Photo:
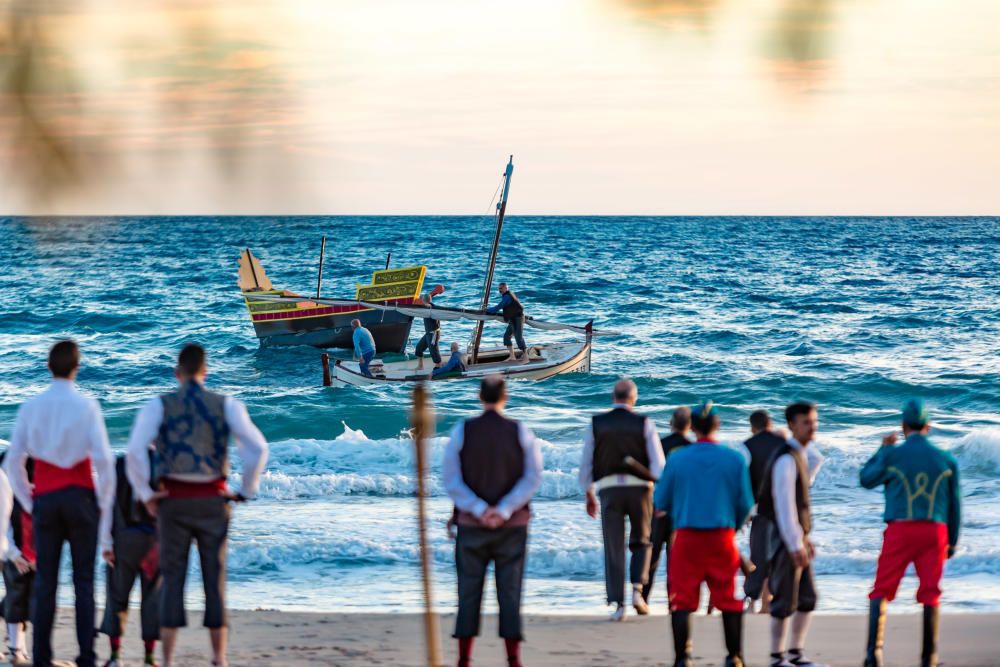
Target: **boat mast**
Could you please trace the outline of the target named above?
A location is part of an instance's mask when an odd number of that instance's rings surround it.
[[[319,258],[318,276],[317,281],[316,297],[318,300],[321,296],[321,292],[325,249],[326,241],[326,237],[324,234],[321,241],[321,248]]]
[[[497,204],[496,226],[487,273],[484,284],[480,310],[485,311],[489,304],[490,295],[506,207],[509,193],[511,177],[513,171],[512,154],[504,173],[504,182],[500,200]],[[475,334],[473,340],[471,364],[477,363],[484,322],[478,321],[476,327]]]

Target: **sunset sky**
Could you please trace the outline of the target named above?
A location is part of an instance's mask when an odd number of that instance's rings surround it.
[[[0,212],[233,214],[486,213],[508,154],[515,154],[511,214],[997,214],[1000,210],[1000,47],[1000,4],[994,0],[852,0],[507,0],[503,3],[474,0],[238,0],[168,2],[91,0],[8,20],[0,31],[0,62],[8,70],[0,110]]]

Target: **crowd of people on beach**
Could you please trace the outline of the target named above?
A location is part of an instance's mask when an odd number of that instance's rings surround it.
[[[634,411],[638,394],[635,383],[623,378],[612,389],[612,410],[594,416],[584,435],[579,477],[589,516],[600,517],[604,546],[606,600],[613,608],[609,620],[620,622],[626,619],[626,571],[631,588],[631,605],[640,616],[648,614],[658,560],[666,547],[667,591],[676,667],[692,667],[691,615],[698,609],[702,584],[708,585],[710,607],[721,611],[727,667],[743,667],[743,614],[758,604],[770,617],[770,667],[825,667],[807,657],[805,649],[811,614],[817,605],[810,489],[824,461],[814,444],[819,422],[815,403],[794,401],[783,411],[788,432],[775,429],[766,410],[750,415],[751,435],[741,451],[719,444],[720,412],[711,400],[673,411],[670,434],[661,439],[651,419]],[[533,433],[523,425],[503,415],[508,395],[503,378],[495,376],[483,379],[480,390],[483,414],[455,425],[443,456],[443,485],[456,507],[455,565],[457,571],[458,611],[454,634],[458,644],[458,667],[470,666],[474,639],[479,633],[479,614],[488,563],[494,564],[499,611],[499,635],[504,639],[509,667],[520,667],[523,632],[520,605],[531,511],[529,501],[541,484],[542,456]],[[895,596],[907,567],[912,563],[920,580],[916,598],[923,607],[920,667],[936,667],[940,589],[945,561],[955,553],[961,523],[959,470],[955,459],[929,441],[930,420],[925,404],[915,398],[905,403],[900,416],[904,441],[893,431],[861,470],[859,483],[870,490],[884,485],[886,530],[869,599],[868,635],[863,654],[863,667],[882,667],[886,606]],[[736,543],[736,533],[750,522],[750,557],[745,560]],[[743,595],[736,594],[737,572],[745,572]]]
[[[0,474],[0,541],[6,596],[1,604],[12,665],[54,666],[52,642],[61,551],[68,542],[73,572],[78,667],[96,666],[94,574],[98,552],[106,563],[107,592],[100,632],[108,636],[110,656],[104,667],[122,667],[121,646],[134,581],[140,581],[140,623],[146,665],[156,665],[155,643],[162,642],[162,667],[174,667],[178,629],[187,625],[184,596],[191,543],[198,548],[205,598],[203,625],[209,632],[213,667],[227,666],[226,546],[232,506],[254,496],[267,460],[269,446],[240,401],[206,389],[207,361],[204,349],[192,343],[181,349],[175,370],[177,389],[147,402],[136,415],[125,454],[116,458],[111,450],[100,405],[75,387],[81,352],[75,342],[63,339],[48,352],[52,385],[20,407]],[[670,434],[661,439],[652,420],[636,411],[637,387],[625,378],[613,386],[611,410],[594,416],[584,433],[579,478],[587,514],[602,521],[605,585],[611,621],[625,621],[627,606],[648,615],[658,561],[666,548],[666,583],[676,667],[692,666],[691,617],[699,607],[701,584],[708,586],[710,607],[721,611],[727,667],[743,667],[743,614],[758,603],[771,616],[770,667],[821,667],[805,654],[810,615],[817,605],[810,488],[824,461],[813,443],[818,429],[818,406],[796,400],[784,409],[787,433],[774,428],[765,410],[750,415],[751,435],[741,451],[719,444],[720,410],[709,400],[673,411]],[[521,667],[521,603],[532,499],[541,484],[543,464],[539,443],[529,428],[503,414],[509,392],[502,376],[489,376],[479,386],[482,414],[460,422],[451,431],[442,462],[442,484],[454,504],[458,666],[470,666],[488,566],[493,563],[499,609],[499,635],[504,639],[509,667]],[[900,417],[904,442],[893,432],[861,470],[859,483],[868,489],[884,486],[886,531],[869,600],[869,626],[863,666],[881,667],[886,607],[911,562],[920,580],[916,600],[923,605],[921,667],[936,667],[940,586],[945,560],[954,554],[961,524],[959,471],[955,458],[929,441],[930,419],[925,405],[915,398],[904,405]],[[227,484],[230,439],[236,442],[243,464],[241,488],[234,493]],[[743,558],[734,538],[749,521],[750,559]],[[33,625],[32,658],[27,655],[26,626]],[[746,574],[742,596],[735,591],[739,570]],[[626,575],[631,586],[631,605],[626,605]]]

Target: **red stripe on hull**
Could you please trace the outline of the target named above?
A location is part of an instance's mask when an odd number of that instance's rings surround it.
[[[342,314],[366,311],[371,309],[357,307],[359,306],[328,306],[291,311],[282,311],[271,313],[260,313],[252,315],[252,321],[289,320],[324,315]],[[411,304],[416,300],[411,298],[384,302],[388,304],[397,304],[404,305]]]

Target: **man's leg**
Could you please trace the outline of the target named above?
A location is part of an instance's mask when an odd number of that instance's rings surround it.
[[[513,320],[508,323],[503,336],[503,345],[508,349],[508,356],[507,361],[512,361],[516,358],[513,351],[513,337],[514,325]]]
[[[519,645],[523,640],[521,614],[521,599],[527,540],[527,527],[501,528],[493,552],[496,587],[499,610],[499,634],[505,641],[509,665],[520,667],[520,654]]]
[[[161,638],[164,662],[163,667],[172,667],[178,628],[186,626],[186,615],[184,607],[184,590],[188,565],[190,547],[193,536],[184,516],[185,504],[189,499],[176,499],[166,498],[160,502],[158,521],[161,572],[163,577],[160,605]]]
[[[368,377],[372,377],[369,366],[370,362],[374,359],[375,352],[367,352],[362,355],[361,363],[359,364],[361,373]]]
[[[77,667],[94,667],[96,662],[95,641],[95,620],[94,575],[97,552],[99,511],[96,498],[93,491],[76,488],[71,488],[57,493],[66,493],[63,510],[67,519],[66,526],[72,561],[75,598],[76,630],[79,653],[76,661]]]
[[[692,643],[691,638],[691,616],[698,608],[701,583],[703,579],[703,554],[697,543],[698,537],[687,531],[678,531],[671,546],[668,561],[668,577],[670,592],[669,599],[670,603],[671,623],[675,654],[675,667],[686,667],[691,664]]]
[[[624,605],[625,553],[625,517],[624,488],[609,488],[599,492],[604,549],[606,594],[608,604]]]
[[[58,501],[52,498],[53,494],[44,494],[34,499],[32,519],[36,552],[36,575],[34,585],[34,600],[32,617],[33,631],[33,662],[41,667],[47,667],[51,664],[52,654],[51,637],[56,608],[56,598],[61,551],[63,542],[65,538],[64,525],[59,513]]]
[[[810,565],[800,570],[797,582],[796,599],[797,597],[796,611],[792,617],[791,626],[789,654],[789,661],[794,665],[815,665],[804,656],[805,643],[811,619],[811,614],[815,609],[818,599],[812,567]]]
[[[630,580],[633,590],[633,603],[640,614],[648,613],[648,609],[641,595],[642,590],[648,579],[650,560],[650,542],[649,537],[652,514],[652,489],[640,487],[628,487],[627,508],[630,526],[629,534],[630,566]]]
[[[670,521],[669,516],[658,517],[654,515],[651,520],[650,537],[651,547],[647,581],[642,590],[642,597],[648,602],[650,594],[653,588],[661,554],[666,546],[666,560],[667,565],[665,569],[669,569],[669,549],[667,541],[669,535]]]
[[[923,605],[923,616],[921,660],[922,667],[937,667],[937,647],[939,620],[939,606],[941,594],[940,584],[948,549],[947,525],[939,523],[914,525],[917,539],[913,541],[922,546],[914,559],[914,567],[919,580],[917,595],[917,601]]]
[[[473,639],[479,634],[482,597],[486,571],[490,556],[488,548],[490,532],[480,528],[459,525],[455,545],[455,559],[457,575],[458,601],[458,610],[453,637],[459,641],[459,665],[469,665]]]
[[[417,358],[417,370],[423,370],[423,355],[427,348],[428,334],[424,334],[417,343],[414,354]]]
[[[522,362],[528,363],[527,347],[523,336],[524,318],[522,316],[516,318],[511,322],[513,329],[514,337],[521,352]]]
[[[773,594],[770,609],[771,621],[771,654],[772,662],[780,662],[784,657],[789,619],[797,606],[798,578],[801,574],[801,569],[796,568],[784,544],[780,544],[776,549],[769,563],[769,586]],[[775,535],[776,527],[771,525],[772,539],[781,539]]]
[[[874,584],[869,596],[869,624],[864,667],[881,667],[883,653],[885,618],[887,603],[894,599],[909,562],[909,547],[905,539],[901,539],[897,530],[898,524],[890,524],[884,532],[882,549],[878,559]]]
[[[203,586],[206,600],[203,624],[209,630],[215,665],[226,665],[226,655],[228,634],[225,601],[227,541],[231,507],[223,498],[201,499],[197,518],[193,523],[193,535],[197,544],[203,579]]]
[[[749,535],[750,559],[755,569],[744,578],[744,595],[754,601],[762,598],[764,585],[767,575],[767,567],[769,550],[768,545],[769,522],[765,517],[757,515],[753,518]]]

